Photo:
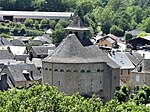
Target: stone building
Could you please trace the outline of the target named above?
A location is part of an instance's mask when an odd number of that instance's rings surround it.
[[[112,51],[108,53],[109,58],[113,60],[114,62],[120,66],[120,85],[127,83],[129,84],[130,83],[131,73],[131,72],[135,67],[131,61],[129,59],[125,53],[126,52],[120,52]]]
[[[109,58],[106,54],[101,51],[98,47],[94,45],[86,47],[83,46],[78,39],[74,34],[71,34],[61,42],[59,46],[55,49],[53,53],[44,59],[43,59],[42,63],[43,67],[43,83],[47,83],[51,85],[57,86],[59,91],[63,92],[68,95],[78,92],[83,95],[91,95],[94,93],[103,99],[103,101],[107,101],[114,97],[113,96],[116,87],[119,86],[120,77],[119,72],[119,66],[111,60]]]
[[[143,59],[139,64],[132,72],[131,83],[132,81],[131,85],[134,89],[136,92],[136,89],[140,86],[146,85],[150,86],[150,66],[149,68],[150,63],[150,59]]]

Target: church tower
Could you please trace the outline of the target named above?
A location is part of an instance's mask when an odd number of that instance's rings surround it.
[[[73,20],[70,25],[66,28],[65,27],[66,33],[67,35],[71,34],[75,34],[76,36],[82,44],[84,46],[86,46],[93,45],[89,38],[90,38],[90,33],[89,29],[85,27],[80,17],[77,15]]]

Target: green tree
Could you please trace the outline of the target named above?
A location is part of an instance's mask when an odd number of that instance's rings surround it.
[[[141,30],[146,31],[148,33],[150,33],[150,17],[148,18],[147,18],[143,20],[142,21],[142,22],[139,26]]]
[[[52,34],[52,43],[57,45],[61,42],[65,35],[65,30],[62,28],[58,28],[60,29],[55,29],[55,30]]]
[[[42,29],[46,29],[50,28],[50,19],[46,18],[45,18],[41,20],[40,25],[41,25],[40,28]]]
[[[24,21],[24,25],[27,27],[33,27],[34,21],[31,19],[27,19]]]
[[[110,33],[116,35],[116,36],[120,36],[120,37],[124,35],[124,34],[123,30],[115,25],[113,25],[110,29]]]

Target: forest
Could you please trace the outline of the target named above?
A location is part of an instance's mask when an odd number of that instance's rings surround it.
[[[64,12],[62,11],[70,12],[74,12],[79,15],[84,22],[87,27],[89,27],[90,31],[94,34],[98,32],[103,31],[104,34],[112,33],[118,36],[123,36],[125,32],[126,31],[134,29],[140,29],[148,33],[150,32],[150,0],[20,0],[1,0],[0,3],[0,10],[9,10],[30,11],[45,11]]]
[[[57,88],[52,86],[46,85],[43,86],[38,84],[35,84],[35,85],[28,89],[19,89],[13,88],[15,89],[4,91],[5,92],[0,91],[0,112],[150,112],[150,107],[149,107],[144,104],[149,103],[150,99],[149,97],[150,95],[150,88],[149,86],[145,86],[141,87],[140,88],[137,93],[137,95],[129,95],[130,90],[129,89],[126,85],[122,86],[120,90],[116,91],[114,98],[110,101],[106,103],[102,103],[101,99],[99,98],[95,95],[94,94],[92,98],[86,98],[82,97],[79,93],[77,93],[71,96],[64,95],[64,93],[60,92],[58,92]]]

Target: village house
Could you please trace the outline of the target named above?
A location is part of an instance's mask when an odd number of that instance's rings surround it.
[[[129,34],[134,38],[136,38],[138,35],[139,33],[140,35],[141,31],[142,30],[136,29],[133,30],[124,32],[127,34]]]
[[[52,44],[48,46],[32,46],[31,51],[30,49],[30,54],[29,58],[41,58],[42,59],[48,56],[48,52],[52,51],[52,53],[55,48],[56,48],[55,45]]]
[[[20,39],[12,39],[11,41],[10,39],[10,43],[14,46],[25,46],[25,43]]]
[[[12,44],[5,38],[4,37],[0,37],[0,46],[11,46]]]
[[[150,59],[143,59],[136,68],[132,71],[131,86],[134,90],[136,93],[136,91],[139,87],[140,86],[146,85],[150,86],[150,65],[149,67],[150,63]]]
[[[119,69],[120,67],[115,63],[111,60],[109,58],[106,54],[101,51],[98,47],[94,45],[85,47],[81,44],[79,40],[75,35],[76,34],[71,34],[61,42],[59,46],[55,49],[53,53],[42,60],[43,72],[43,84],[47,83],[51,85],[57,86],[59,91],[61,91],[68,95],[78,92],[82,95],[91,95],[94,93],[98,96],[102,98],[103,101],[107,101],[113,98],[115,88],[119,86],[120,78]]]
[[[112,34],[109,34],[105,36],[99,36],[98,35],[99,39],[96,39],[96,44],[100,46],[100,47],[104,47],[113,48],[117,46],[117,43],[118,37]],[[100,39],[100,37],[101,37],[101,38]]]
[[[111,59],[120,66],[120,77],[121,81],[120,79],[120,84],[125,83],[131,83],[129,82],[131,77],[131,72],[135,67],[129,59],[125,53],[126,52],[120,52],[112,51],[108,53],[108,55],[110,58]]]
[[[131,45],[133,50],[137,50],[142,49],[142,47],[146,45],[150,45],[150,36],[143,36],[145,37],[140,37],[134,38],[132,39],[127,41],[127,43]]]
[[[7,63],[3,61],[0,61],[0,63],[2,63],[5,65],[0,69],[2,69],[1,72],[7,74],[7,83],[10,88],[16,87],[20,87],[27,88],[33,85],[36,80],[37,82],[41,83],[42,79],[40,74],[36,68],[34,64],[28,64],[21,62],[20,62],[13,60],[15,61],[8,60],[10,61],[4,60],[8,62]]]
[[[0,90],[3,91],[8,89],[7,82],[7,74],[3,73],[0,73]],[[1,67],[0,70],[1,72]],[[1,66],[1,65],[0,64],[0,66]]]

